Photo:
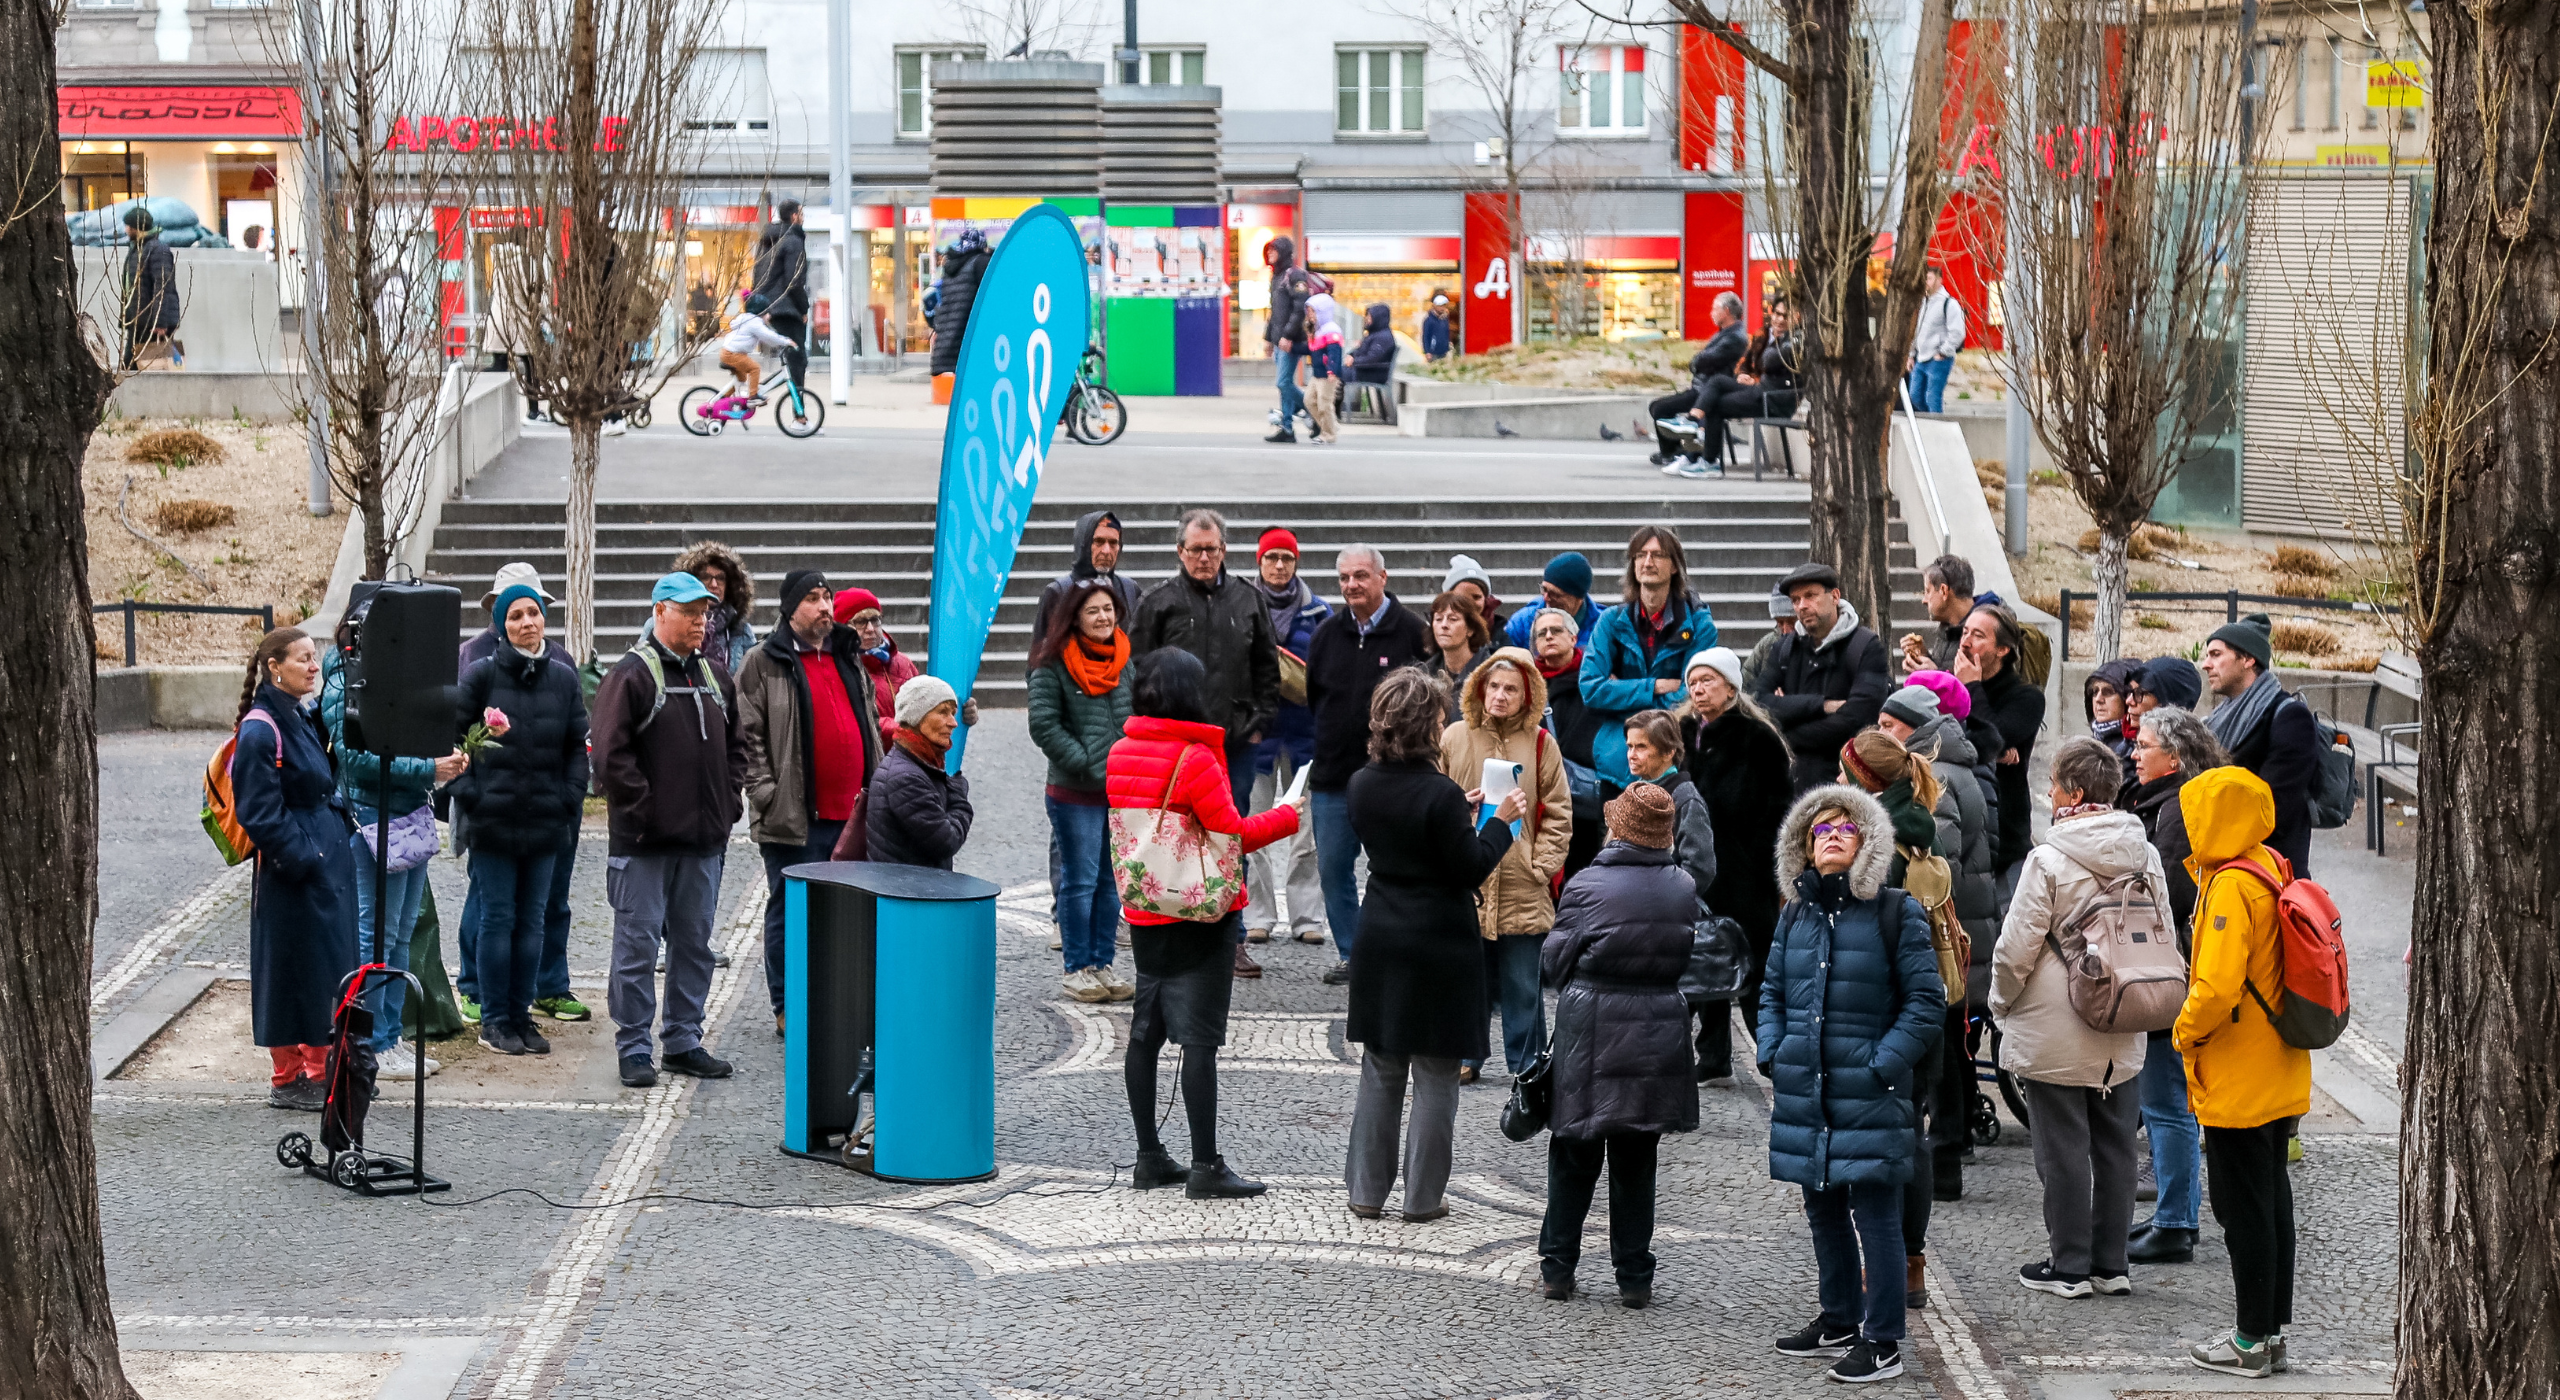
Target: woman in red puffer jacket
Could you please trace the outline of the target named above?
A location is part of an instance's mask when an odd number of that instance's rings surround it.
[[[1106,771],[1115,876],[1120,879],[1137,974],[1130,1044],[1123,1071],[1140,1147],[1132,1182],[1140,1190],[1182,1182],[1193,1199],[1257,1196],[1266,1188],[1231,1171],[1215,1148],[1216,1050],[1225,1042],[1240,912],[1246,902],[1243,856],[1296,832],[1299,808],[1285,803],[1249,818],[1237,813],[1224,760],[1225,730],[1205,721],[1204,666],[1187,652],[1164,647],[1133,662],[1132,715],[1108,756]],[[1213,860],[1198,901],[1220,911],[1214,920],[1189,920],[1146,911],[1129,886],[1134,846],[1155,831],[1160,811],[1189,815],[1204,832],[1241,838]],[[1156,1129],[1156,1071],[1160,1049],[1169,1040],[1182,1047],[1181,1079],[1193,1157],[1187,1172],[1167,1153]]]

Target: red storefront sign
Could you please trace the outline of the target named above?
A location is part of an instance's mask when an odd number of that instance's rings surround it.
[[[1514,342],[1515,294],[1521,280],[1514,262],[1507,196],[1501,193],[1471,192],[1464,195],[1461,267],[1462,353],[1481,353]]]
[[[1745,60],[1739,52],[1693,25],[1680,29],[1679,99],[1678,125],[1680,169],[1721,174],[1738,173],[1743,169],[1745,145]]]
[[[504,117],[444,116],[396,117],[384,149],[417,152],[439,143],[458,153],[482,149],[555,151],[561,149],[558,117],[548,117],[538,120]],[[594,150],[615,152],[621,148],[621,134],[629,119],[622,117],[604,117]]]
[[[67,86],[56,89],[58,122],[62,138],[175,139],[179,140],[252,138],[300,140],[303,126],[298,90],[282,86]]]
[[[1711,311],[1715,298],[1727,291],[1752,301],[1745,285],[1748,252],[1745,233],[1744,195],[1739,192],[1692,192],[1684,194],[1684,233],[1682,241],[1682,335],[1688,339],[1705,339],[1715,334]]]

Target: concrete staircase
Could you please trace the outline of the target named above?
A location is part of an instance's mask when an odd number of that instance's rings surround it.
[[[1766,598],[1774,583],[1808,553],[1807,505],[1801,494],[1739,492],[1732,494],[1475,502],[1397,499],[1113,502],[1128,536],[1121,570],[1148,585],[1174,574],[1174,523],[1185,509],[1206,503],[1230,520],[1231,569],[1250,569],[1253,542],[1265,527],[1285,523],[1299,536],[1309,584],[1331,599],[1333,553],[1354,542],[1374,545],[1387,556],[1393,591],[1409,605],[1427,605],[1452,553],[1469,553],[1488,571],[1506,611],[1536,598],[1543,564],[1560,551],[1580,550],[1595,563],[1595,594],[1604,605],[1617,596],[1627,536],[1642,523],[1668,524],[1685,543],[1693,586],[1709,602],[1725,643],[1745,651],[1769,629]],[[647,614],[647,590],[682,548],[702,538],[721,539],[740,553],[760,585],[752,619],[760,634],[776,621],[773,591],[791,568],[823,568],[836,586],[863,585],[881,596],[892,634],[920,663],[926,653],[933,527],[931,502],[702,501],[606,502],[598,506],[598,648],[610,655],[632,642]],[[499,564],[531,561],[556,588],[565,568],[559,502],[479,500],[446,504],[426,572],[475,599]],[[1046,501],[1035,504],[983,664],[977,693],[987,705],[1019,705],[1034,608],[1043,585],[1072,564],[1074,520],[1100,503]],[[1897,632],[1919,622],[1917,561],[1898,519],[1893,526]],[[484,621],[466,607],[465,625],[476,631]]]

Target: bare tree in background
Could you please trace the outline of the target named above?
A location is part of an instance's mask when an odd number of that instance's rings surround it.
[[[0,520],[0,584],[18,604],[0,612],[0,706],[9,716],[9,762],[0,765],[0,1242],[0,1395],[67,1400],[132,1400],[123,1372],[103,1257],[92,1112],[90,995],[92,940],[98,905],[94,668],[81,462],[113,381],[84,334],[60,189],[54,6],[32,0],[0,6],[0,271]]]
[[[447,11],[396,0],[304,0],[270,12],[268,47],[281,63],[299,68],[306,130],[304,153],[317,186],[317,219],[306,222],[304,255],[319,285],[307,300],[300,415],[325,420],[329,468],[336,489],[355,506],[362,523],[366,577],[383,579],[440,437],[439,399],[447,358],[429,209],[460,200],[455,176],[465,159],[450,141],[396,140],[396,119],[457,109],[445,59]]]
[[[605,419],[644,403],[701,348],[669,302],[683,275],[681,252],[689,224],[682,190],[694,158],[686,128],[710,99],[696,68],[723,11],[723,0],[485,0],[467,10],[463,26],[481,61],[466,68],[465,110],[500,114],[478,141],[472,173],[481,200],[507,208],[526,236],[507,276],[491,279],[491,314],[508,316],[518,329],[527,390],[570,430],[571,466],[566,525],[567,645],[582,664],[595,654],[595,496]]]
[[[2229,369],[2244,221],[2263,135],[2242,92],[2247,54],[2239,29],[2145,0],[2095,8],[2075,0],[2010,0],[2002,14],[2017,62],[2004,92],[1991,180],[2011,233],[2004,247],[1973,250],[1986,266],[2006,258],[2005,318],[2030,334],[2006,339],[2000,362],[2010,393],[2020,397],[2058,471],[2098,526],[2094,658],[2112,660],[2122,649],[2131,536],[2187,460],[2202,425],[2229,416],[2239,385]]]
[[[953,8],[964,34],[981,44],[990,55],[1018,59],[1036,59],[1060,55],[1081,59],[1106,33],[1106,20],[1100,0],[963,0]]]

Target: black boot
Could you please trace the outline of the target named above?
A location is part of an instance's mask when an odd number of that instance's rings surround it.
[[[1933,1163],[1933,1200],[1941,1202],[1952,1202],[1963,1198],[1963,1168],[1961,1156],[1939,1155]]]
[[[1150,1150],[1141,1150],[1132,1169],[1131,1182],[1134,1189],[1145,1190],[1183,1183],[1187,1180],[1188,1172],[1162,1148]]]
[[[1293,444],[1298,440],[1291,425],[1284,425],[1275,432],[1267,436],[1264,441],[1271,443]]]
[[[1220,1156],[1204,1161],[1196,1161],[1190,1166],[1185,1195],[1191,1199],[1244,1198],[1258,1196],[1267,1190],[1265,1183],[1245,1178],[1235,1173]]]
[[[2129,1242],[2126,1258],[2129,1262],[2147,1264],[2184,1263],[2192,1262],[2198,1234],[2196,1230],[2146,1225],[2134,1233]]]

